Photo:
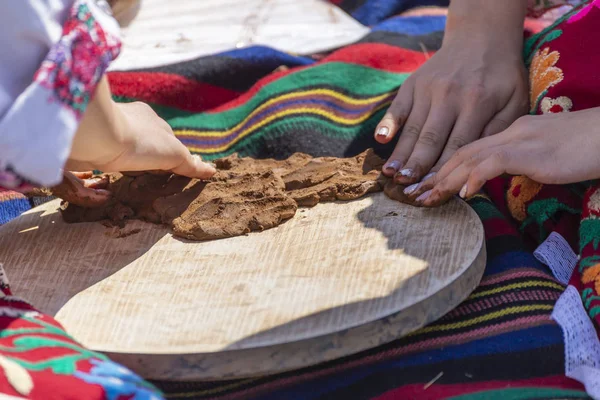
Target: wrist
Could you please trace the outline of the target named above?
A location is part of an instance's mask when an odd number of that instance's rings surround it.
[[[111,98],[107,86],[102,85],[98,88],[83,117],[72,144],[70,159],[76,161],[99,165],[104,164],[119,156],[127,145],[128,141],[127,135],[128,129],[127,121],[123,112]]]
[[[526,9],[526,4],[524,0],[506,0],[502,3],[492,0],[453,0],[450,4],[444,38],[442,47],[457,46],[467,49],[483,50],[488,49],[495,51],[503,56],[512,56],[521,58],[524,39],[523,32]]]

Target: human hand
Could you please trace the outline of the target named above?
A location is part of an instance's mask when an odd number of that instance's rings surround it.
[[[383,169],[382,173],[402,185],[410,185],[420,181],[428,173],[438,171],[458,149],[482,137],[490,136],[504,130],[513,122],[528,111],[528,87],[525,69],[519,49],[513,44],[494,43],[494,39],[473,38],[471,33],[459,34],[447,39],[441,49],[419,69],[405,81],[387,112],[376,128],[375,139],[381,143],[388,143],[401,131],[398,143]]]
[[[199,156],[192,156],[188,149],[175,137],[170,126],[155,113],[148,105],[138,102],[121,104],[114,103],[113,117],[116,121],[113,129],[96,129],[94,123],[95,116],[91,114],[89,120],[82,121],[83,134],[77,134],[73,143],[70,159],[65,167],[70,170],[86,171],[94,169],[109,172],[162,170],[189,177],[205,179],[211,177],[216,171],[212,165],[202,162]]]
[[[600,124],[600,107],[576,112],[521,117],[506,130],[496,135],[478,140],[459,150],[441,169],[435,176],[423,182],[413,195],[419,198],[417,202],[425,206],[436,206],[442,204],[455,194],[460,193],[460,197],[467,198],[478,192],[487,181],[503,174],[524,175],[537,182],[545,184],[567,184],[600,178],[600,136],[597,131]]]
[[[92,172],[65,172],[61,183],[50,190],[51,194],[64,200],[72,204],[84,207],[99,207],[106,203],[112,195],[105,189],[109,183],[107,177],[93,177]]]

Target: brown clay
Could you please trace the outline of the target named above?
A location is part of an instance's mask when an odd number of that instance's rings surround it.
[[[311,207],[322,201],[351,200],[382,189],[386,183],[379,172],[384,162],[371,149],[357,156],[344,159],[329,157],[315,158],[298,153],[285,160],[239,158],[236,154],[216,161],[218,172],[210,181],[203,181],[172,175],[145,174],[136,176],[126,176],[119,174],[111,174],[108,190],[113,193],[113,200],[102,208],[84,208],[67,204],[62,207],[63,218],[68,222],[88,222],[108,219],[121,227],[126,219],[135,218],[170,225],[175,235],[192,240],[208,240],[240,235],[253,231],[260,231],[274,227],[294,216],[299,205]]]

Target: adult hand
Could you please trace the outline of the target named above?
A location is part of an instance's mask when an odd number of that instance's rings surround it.
[[[600,136],[597,131],[600,124],[600,107],[577,112],[521,117],[506,130],[496,135],[479,140],[461,149],[441,169],[436,175],[422,183],[415,194],[423,206],[438,206],[458,192],[462,198],[467,198],[478,192],[487,181],[503,174],[524,175],[539,183],[550,184],[567,184],[600,178]]]
[[[437,171],[460,148],[480,138],[492,135],[505,129],[513,122],[528,111],[528,86],[525,67],[521,56],[523,23],[525,10],[523,0],[508,0],[510,4],[502,4],[488,0],[480,2],[476,8],[467,0],[454,0],[450,5],[444,41],[441,49],[419,69],[405,81],[387,112],[376,128],[375,137],[379,143],[388,143],[399,133],[399,141],[383,169],[383,175],[394,176],[397,183],[407,185],[417,183],[428,173]]]
[[[388,143],[400,131],[400,137],[394,151],[383,168],[385,176],[394,176],[397,183],[407,185],[420,181],[427,173],[437,171],[460,148],[480,138],[495,134],[505,129],[519,117],[527,113],[528,106],[527,82],[524,64],[520,58],[506,58],[494,48],[474,48],[463,43],[457,43],[443,47],[403,84],[389,109],[377,127],[375,137],[380,143]]]

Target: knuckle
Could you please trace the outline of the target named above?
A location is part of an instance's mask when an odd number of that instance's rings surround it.
[[[466,162],[469,167],[474,167],[478,165],[479,165],[482,160],[480,153],[476,153],[471,155],[470,155]]]
[[[486,89],[483,84],[471,84],[464,89],[464,92],[468,99],[479,102],[488,98]]]
[[[442,95],[448,95],[453,92],[457,88],[457,84],[454,80],[449,78],[444,77],[442,78],[438,78],[436,82],[436,86],[439,91]]]
[[[493,160],[501,165],[505,165],[509,158],[509,156],[508,152],[502,149],[493,152],[491,156]]]
[[[449,138],[447,146],[446,145],[447,149],[457,151],[469,144],[469,140],[463,136],[457,135],[458,136],[453,136]]]
[[[533,116],[529,115],[525,115],[520,117],[514,122],[512,126],[517,130],[519,130],[519,131],[528,129],[534,122],[535,124],[535,119]]]
[[[461,160],[466,158],[467,154],[466,153],[467,148],[466,146],[464,147],[460,147],[454,154],[452,158],[455,159]]]
[[[402,132],[402,135],[406,137],[406,138],[415,139],[419,137],[421,131],[421,127],[417,125],[413,124],[411,124],[405,126]]]
[[[418,143],[426,146],[435,147],[439,144],[441,138],[439,133],[433,130],[422,131],[418,139]]]

